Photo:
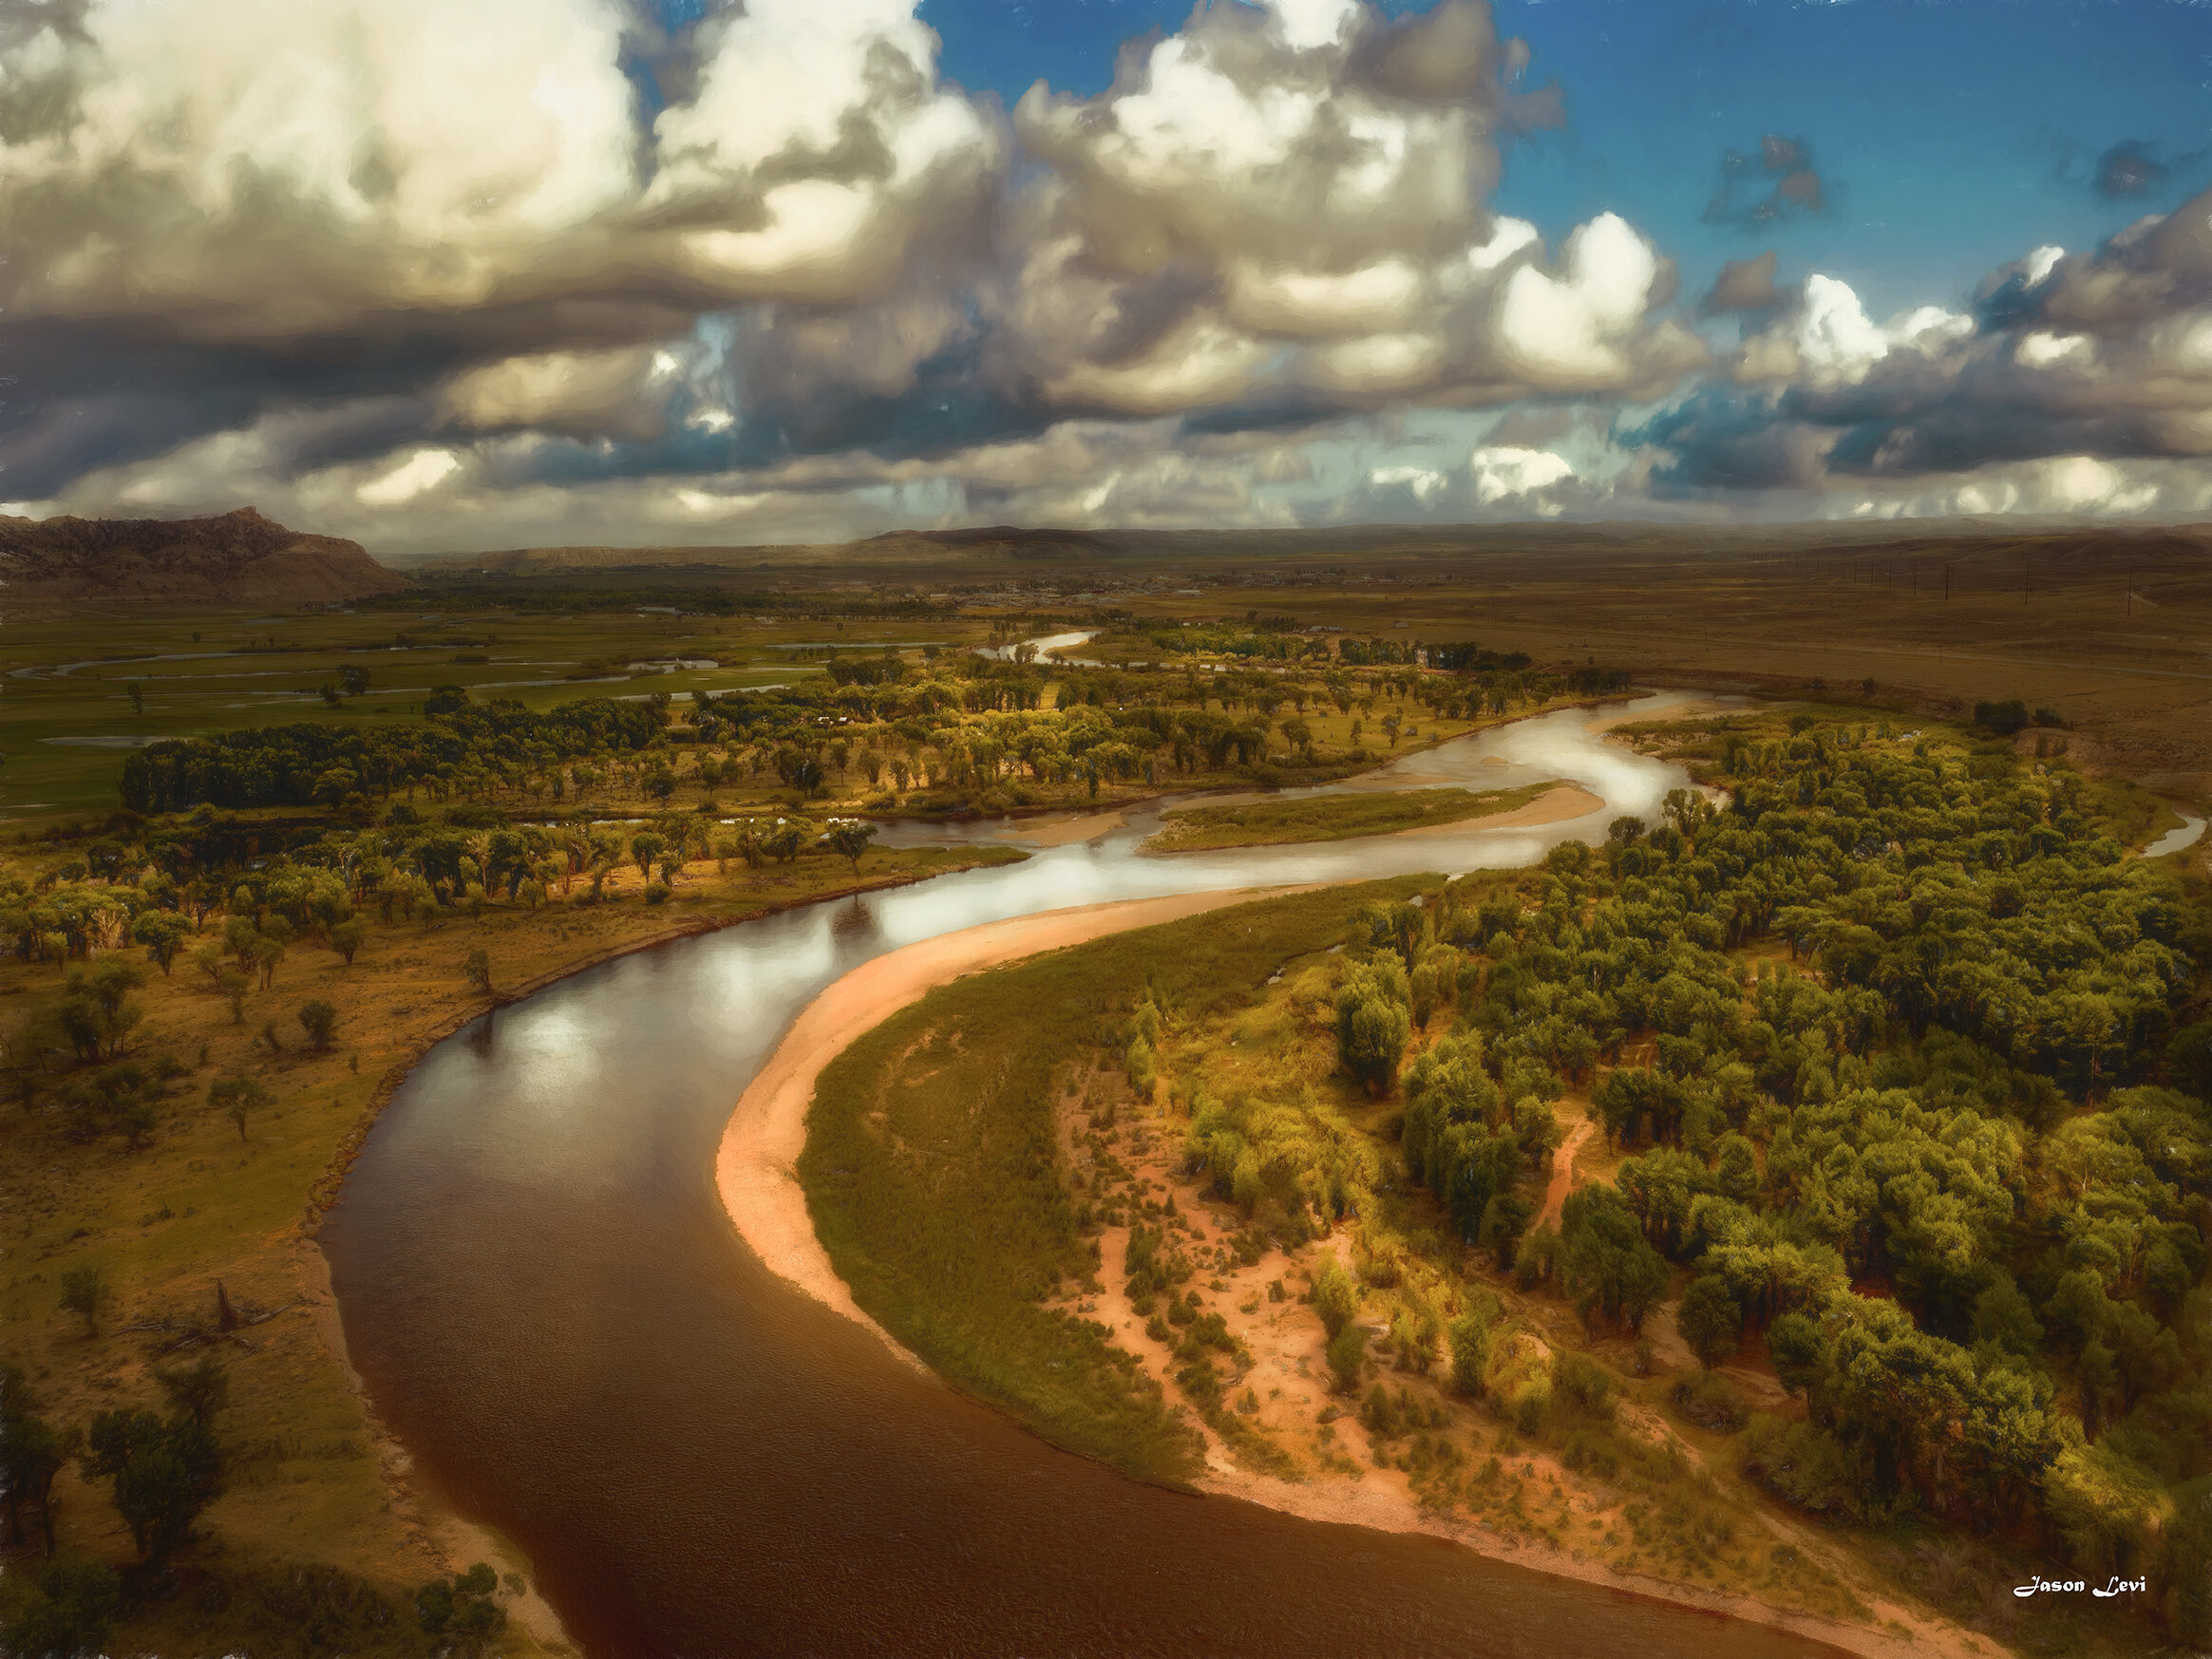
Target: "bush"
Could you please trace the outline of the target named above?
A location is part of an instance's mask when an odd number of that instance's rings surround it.
[[[1478,1311],[1470,1310],[1452,1321],[1448,1330],[1452,1365],[1451,1384],[1455,1391],[1469,1398],[1480,1398],[1484,1390],[1484,1374],[1489,1361],[1491,1345],[1488,1323]]]
[[[1365,1333],[1357,1325],[1346,1324],[1328,1341],[1326,1358],[1337,1392],[1349,1394],[1354,1391],[1364,1370],[1366,1352]]]
[[[1685,1418],[1705,1427],[1733,1433],[1743,1428],[1750,1417],[1746,1404],[1724,1380],[1708,1371],[1693,1378],[1685,1378],[1676,1384],[1671,1393],[1674,1406]]]
[[[1569,1400],[1587,1414],[1601,1421],[1609,1421],[1614,1415],[1617,1391],[1615,1378],[1603,1366],[1582,1354],[1561,1353],[1555,1355],[1553,1376],[1555,1395]]]
[[[658,905],[665,904],[671,896],[671,889],[665,881],[655,880],[647,884],[644,891],[644,899],[647,905]]]
[[[1341,1334],[1356,1314],[1359,1292],[1350,1274],[1345,1271],[1333,1252],[1323,1257],[1321,1268],[1314,1280],[1313,1304],[1332,1340]]]

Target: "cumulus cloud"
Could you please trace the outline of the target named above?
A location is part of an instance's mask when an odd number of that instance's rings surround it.
[[[759,0],[703,28],[695,97],[647,120],[623,67],[632,13],[614,0],[498,0],[459,9],[426,0],[299,6],[269,0],[206,0],[190,7],[103,0],[66,13],[56,6],[0,44],[0,85],[49,89],[0,130],[0,278],[12,314],[149,316],[210,337],[316,331],[383,311],[556,305],[658,286],[708,299],[854,298],[892,285],[913,243],[979,198],[1000,159],[1000,136],[974,104],[935,84],[934,38],[898,0]]]
[[[2117,515],[2198,511],[2212,442],[2212,191],[2165,215],[2145,217],[2088,253],[2045,246],[1989,274],[1971,312],[1919,306],[1876,322],[1848,283],[1822,273],[1807,277],[1794,302],[1744,342],[1730,367],[1737,391],[1705,390],[1618,434],[1621,442],[1665,455],[1654,477],[1660,488],[1686,492],[1757,489],[1836,490],[1879,511],[2039,512]]]
[[[1394,400],[1489,404],[1527,392],[1666,386],[1704,356],[1699,341],[1654,311],[1673,296],[1673,267],[1619,217],[1606,214],[1573,234],[1552,266],[1534,227],[1487,209],[1501,169],[1500,136],[1557,119],[1557,99],[1518,88],[1526,48],[1498,39],[1485,6],[1460,0],[1388,23],[1363,5],[1276,3],[1197,10],[1182,31],[1126,54],[1110,89],[1086,100],[1033,87],[1015,109],[1016,133],[1049,169],[1019,199],[1008,222],[1012,269],[987,360],[999,380],[1048,405],[1140,414],[1302,395],[1308,407],[1365,407]]]

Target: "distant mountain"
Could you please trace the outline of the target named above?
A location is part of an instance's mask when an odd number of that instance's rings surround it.
[[[2077,519],[2011,518],[1934,520],[1714,524],[1635,521],[1577,521],[1426,525],[1356,525],[1280,529],[1195,530],[993,526],[942,530],[901,530],[845,543],[535,548],[395,559],[433,578],[479,573],[519,576],[683,571],[797,574],[810,569],[924,572],[992,564],[1089,566],[1113,560],[1200,561],[1267,564],[1287,560],[1483,557],[1495,555],[1620,556],[1830,556],[1882,555],[2065,560],[2201,556],[2212,542],[2212,525],[2084,524]]]
[[[354,541],[290,530],[247,506],[220,517],[184,519],[92,519],[60,517],[40,520],[0,515],[0,610],[104,603],[277,606],[337,602],[401,590],[410,584],[375,561]]]

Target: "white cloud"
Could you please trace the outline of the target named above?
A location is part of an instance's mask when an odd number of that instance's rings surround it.
[[[393,507],[408,502],[440,485],[461,468],[460,458],[448,449],[420,449],[381,476],[358,486],[354,491],[355,499],[368,507]]]
[[[1470,457],[1470,470],[1476,500],[1486,506],[1510,499],[1537,497],[1576,476],[1574,469],[1562,457],[1551,452],[1514,446],[1492,446],[1474,449]]]

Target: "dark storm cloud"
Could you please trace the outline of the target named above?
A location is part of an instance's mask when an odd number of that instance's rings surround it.
[[[1720,164],[1720,181],[1703,215],[1707,222],[1755,230],[1827,213],[1835,191],[1815,165],[1808,141],[1769,132],[1762,136],[1755,152],[1725,150]]]
[[[1624,448],[1654,447],[1670,452],[1674,460],[1654,469],[1650,483],[1654,494],[1679,496],[1706,492],[1813,486],[1822,476],[1821,453],[1832,436],[1782,417],[1776,399],[1710,387],[1638,425],[1616,425],[1613,441]]]

